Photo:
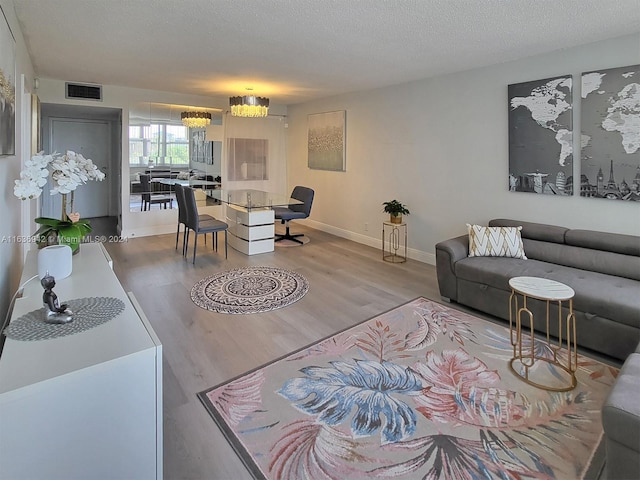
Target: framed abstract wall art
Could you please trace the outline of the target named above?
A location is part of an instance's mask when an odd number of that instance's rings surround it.
[[[585,197],[629,201],[640,201],[640,64],[631,66],[587,72],[582,74],[581,83],[581,174],[580,195]]]
[[[15,96],[15,41],[7,20],[1,7],[0,8],[0,46],[0,155],[15,155],[15,109],[16,105]]]
[[[213,150],[211,141],[206,141],[205,129],[197,129],[191,128],[191,145],[190,152],[191,162],[213,164]]]
[[[509,190],[542,194],[572,195],[573,142],[572,138],[572,75],[563,76],[509,85],[508,90],[509,114]]]
[[[314,114],[308,115],[308,167],[312,169],[339,171],[346,171],[346,110]]]

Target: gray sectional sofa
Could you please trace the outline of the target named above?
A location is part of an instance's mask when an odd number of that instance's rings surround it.
[[[640,479],[640,339],[640,237],[584,230],[574,230],[558,226],[504,219],[490,221],[489,226],[522,226],[521,234],[527,259],[495,257],[468,257],[468,235],[462,235],[436,244],[436,264],[440,293],[445,299],[465,305],[505,320],[509,319],[510,278],[518,276],[544,277],[564,283],[575,289],[574,308],[577,322],[577,341],[579,346],[624,362],[621,372],[602,410],[607,452],[607,478],[611,480]],[[545,331],[545,302],[531,300],[528,307],[534,312],[535,328],[541,332]],[[551,331],[557,331],[557,314],[551,314]]]
[[[602,421],[605,432],[606,452],[606,480],[636,480],[640,478],[640,346],[627,358],[618,376],[615,384],[602,409]]]
[[[567,284],[575,290],[574,306],[577,322],[577,339],[580,346],[622,361],[635,350],[640,340],[640,237],[583,230],[572,230],[563,227],[504,219],[490,221],[489,226],[522,226],[521,234],[527,259],[492,257],[468,257],[468,236],[464,235],[436,244],[437,274],[441,296],[508,321],[509,315],[509,279],[516,276],[530,276],[547,278]],[[545,303],[533,300],[532,304],[537,327],[542,331]]]

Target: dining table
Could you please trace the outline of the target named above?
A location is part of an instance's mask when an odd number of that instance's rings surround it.
[[[234,249],[248,255],[260,254],[274,251],[275,224],[274,207],[286,207],[305,203],[285,194],[254,189],[205,189],[207,196],[220,202],[225,206],[225,220],[229,226],[228,244]]]
[[[150,180],[153,182],[159,183],[163,185],[172,186],[179,184],[183,186],[189,186],[195,188],[209,189],[212,190],[220,186],[222,183],[218,182],[201,179],[188,179],[166,178],[157,178]]]
[[[301,204],[305,203],[289,196],[289,195],[254,189],[206,189],[206,193],[209,197],[217,200],[225,204],[247,209],[249,211],[256,209],[270,209],[273,207],[284,207]]]

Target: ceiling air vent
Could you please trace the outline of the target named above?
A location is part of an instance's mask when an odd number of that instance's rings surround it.
[[[65,85],[66,89],[66,98],[71,99],[78,99],[93,100],[102,101],[102,86],[98,85],[85,84],[71,83],[67,82]]]

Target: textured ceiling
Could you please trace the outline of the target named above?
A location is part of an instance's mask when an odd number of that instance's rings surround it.
[[[290,104],[351,91],[365,90],[498,63],[640,31],[640,0],[181,0],[14,0],[16,12],[38,76],[42,77],[213,96],[239,95],[252,86],[255,94],[269,96],[274,103]]]

